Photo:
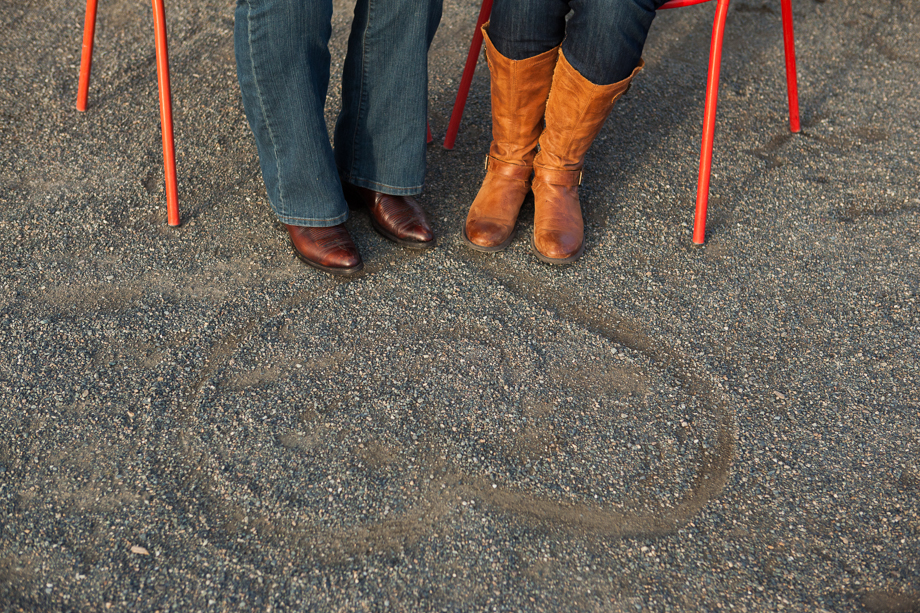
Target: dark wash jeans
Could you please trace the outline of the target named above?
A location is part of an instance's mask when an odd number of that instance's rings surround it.
[[[489,29],[489,36],[499,53],[512,60],[528,59],[562,44],[563,53],[568,61],[582,76],[597,85],[607,85],[626,79],[638,64],[656,9],[667,0],[494,0]],[[572,10],[573,14],[567,22],[566,15]]]
[[[324,119],[324,106],[330,78],[330,54],[327,46],[331,34],[332,0],[236,0],[235,51],[244,107],[256,140],[263,176],[271,206],[281,222],[292,225],[325,227],[343,223],[349,215],[339,180],[394,195],[413,195],[421,192],[425,173],[427,107],[427,52],[440,20],[442,0],[357,0],[342,78],[342,108],[335,127],[333,151]]]

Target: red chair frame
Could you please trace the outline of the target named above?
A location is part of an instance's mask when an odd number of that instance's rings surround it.
[[[725,23],[730,0],[717,0],[710,51],[707,82],[696,206],[694,219],[693,242],[699,244],[705,243],[705,227],[708,203],[720,67]],[[483,0],[480,12],[444,143],[445,149],[453,149],[472,79],[483,41],[481,27],[489,18],[493,0]],[[795,133],[800,130],[791,0],[781,0],[790,130]],[[670,0],[659,9],[672,9],[704,3],[713,0]]]
[[[160,112],[167,205],[167,217],[169,226],[176,226],[180,224],[173,129],[171,97],[164,0],[152,0],[155,35],[155,42]],[[97,0],[87,0],[77,101],[76,108],[81,112],[86,110],[90,77],[97,8]]]

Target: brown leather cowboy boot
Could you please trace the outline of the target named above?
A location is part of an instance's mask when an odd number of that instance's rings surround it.
[[[306,227],[286,225],[296,256],[310,266],[331,274],[343,276],[353,276],[363,269],[364,265],[360,255],[347,230],[343,224],[327,227]]]
[[[495,252],[505,249],[510,243],[521,205],[530,188],[532,167],[554,70],[559,53],[558,47],[531,58],[523,60],[511,60],[499,54],[489,38],[486,24],[482,28],[491,78],[492,132],[493,137],[486,163],[486,176],[468,214],[463,234],[464,241],[473,249],[486,252]]]
[[[628,90],[631,80],[644,65],[642,59],[629,77],[612,85],[595,85],[582,76],[560,52],[545,113],[546,126],[539,140],[540,150],[535,159],[533,189],[535,201],[535,215],[532,248],[541,261],[552,264],[571,263],[580,257],[584,249],[584,228],[578,193],[585,155],[601,129],[616,100]]]
[[[427,249],[435,246],[434,235],[425,212],[413,196],[391,195],[365,188],[352,185],[343,181],[342,184],[344,196],[350,207],[355,208],[367,207],[373,227],[377,232],[386,238],[410,249]]]

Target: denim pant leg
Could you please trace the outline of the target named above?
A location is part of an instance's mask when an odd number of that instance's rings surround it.
[[[349,215],[337,174],[324,116],[324,106],[329,83],[330,59],[328,44],[331,33],[332,0],[237,0],[234,41],[239,79],[245,111],[256,140],[263,177],[273,210],[281,222],[292,225],[326,227],[344,222]]]
[[[442,0],[358,0],[348,46],[342,81],[342,107],[335,130],[335,160],[342,178],[352,184],[395,195],[413,195],[422,192],[426,166],[426,138],[428,91],[427,52],[441,18]]]
[[[667,0],[495,0],[489,28],[490,37],[499,53],[514,60],[525,59],[542,53],[560,44],[567,60],[580,74],[593,83],[600,85],[612,84],[628,77],[638,64],[656,9]],[[566,16],[571,8],[573,14],[566,22]]]

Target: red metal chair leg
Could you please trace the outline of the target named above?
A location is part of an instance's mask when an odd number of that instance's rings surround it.
[[[178,197],[172,117],[167,38],[165,20],[165,11],[163,0],[152,0],[155,31],[155,38],[161,124],[167,204],[168,222],[169,226],[178,226],[180,222],[178,206]]]
[[[444,141],[444,148],[449,150],[453,149],[467,99],[471,83],[479,57],[483,40],[481,28],[490,17],[493,0],[483,0],[480,12],[466,62],[457,96],[454,105]]]
[[[798,99],[794,39],[791,0],[781,0],[784,46],[786,65],[786,71],[790,121],[790,130],[794,133],[800,132],[800,125]]]
[[[700,168],[697,193],[697,199],[694,222],[693,239],[694,244],[703,244],[705,240],[705,230],[715,126],[722,47],[725,22],[730,0],[718,0],[714,22],[710,53],[707,83],[700,162]]]
[[[427,130],[426,143],[429,144],[433,141],[433,139],[430,126],[430,121],[427,125]]]
[[[87,0],[80,69],[78,91],[76,109],[81,112],[86,110],[91,69],[94,36],[97,7],[97,0]]]

